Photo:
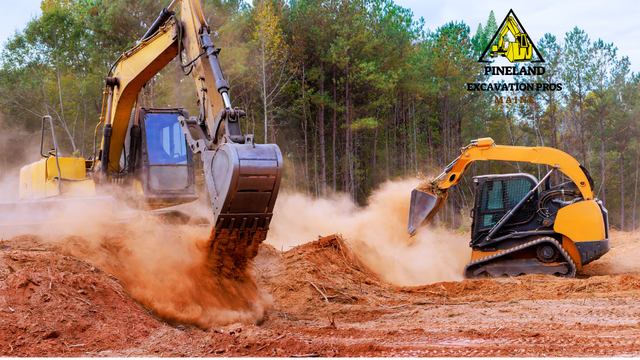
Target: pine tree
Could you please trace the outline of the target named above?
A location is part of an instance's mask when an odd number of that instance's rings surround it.
[[[491,10],[484,30],[484,34],[485,40],[483,44],[483,50],[487,47],[495,34],[498,30],[498,27],[493,10]]]
[[[475,34],[472,39],[472,46],[474,51],[479,54],[482,54],[486,46],[485,43],[485,33],[484,31],[481,23],[479,23],[478,26],[477,30]]]

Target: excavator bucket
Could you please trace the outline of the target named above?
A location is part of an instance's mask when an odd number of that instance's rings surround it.
[[[267,231],[273,215],[273,210],[278,193],[282,172],[283,159],[277,144],[246,144],[224,143],[214,151],[203,151],[203,157],[206,183],[208,188],[214,215],[214,226],[216,234],[226,229],[230,233],[236,231],[255,230]]]
[[[426,190],[426,192],[419,189],[414,189],[411,194],[410,211],[409,217],[408,232],[412,237],[414,235],[419,227],[428,225],[434,217],[444,205],[448,197],[448,190],[433,190],[435,191]]]

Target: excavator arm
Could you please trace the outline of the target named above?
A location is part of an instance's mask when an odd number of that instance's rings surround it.
[[[450,164],[446,168],[438,177],[417,189],[413,190],[411,200],[411,207],[408,232],[413,235],[420,226],[427,225],[431,220],[444,205],[448,196],[448,189],[452,186],[458,184],[472,163],[479,160],[515,161],[549,165],[562,172],[576,184],[584,200],[593,200],[593,191],[591,182],[584,169],[573,157],[559,150],[546,147],[525,147],[496,145],[491,138],[482,138],[473,141],[467,146],[461,149],[461,155]]]

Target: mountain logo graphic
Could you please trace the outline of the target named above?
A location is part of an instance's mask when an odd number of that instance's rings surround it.
[[[490,63],[493,61],[484,58],[489,55],[492,59],[499,56],[506,57],[512,63],[523,62],[544,63],[545,61],[533,42],[516,16],[512,9],[511,9],[496,32],[481,56],[477,62]],[[509,41],[508,34],[510,32],[515,41]],[[537,60],[532,60],[533,51],[537,56]]]

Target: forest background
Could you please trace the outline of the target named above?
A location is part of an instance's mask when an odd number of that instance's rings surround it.
[[[203,0],[205,16],[215,34],[214,41],[221,49],[221,63],[231,87],[232,104],[247,110],[243,131],[255,134],[257,142],[276,142],[285,157],[283,188],[316,197],[329,197],[343,192],[362,205],[374,189],[387,180],[419,175],[434,176],[459,155],[459,149],[473,139],[491,136],[498,144],[554,147],[570,153],[589,170],[595,181],[595,192],[609,210],[611,226],[625,230],[636,229],[640,151],[638,128],[640,109],[640,75],[631,72],[629,58],[619,55],[614,44],[592,39],[576,26],[561,39],[546,33],[535,45],[546,61],[544,75],[519,80],[529,82],[563,83],[563,91],[521,93],[467,91],[465,83],[491,82],[477,61],[499,27],[492,10],[473,33],[468,25],[457,21],[444,24],[432,31],[426,28],[423,21],[414,19],[411,11],[386,0],[257,0],[251,5],[238,0]],[[168,1],[152,0],[42,0],[42,13],[8,39],[0,56],[0,179],[15,177],[20,166],[37,159],[42,115],[50,114],[54,119],[64,155],[92,156],[94,128],[99,119],[104,78],[113,61],[140,38]],[[445,210],[439,214],[439,222],[454,228],[466,228],[473,199],[472,176],[493,173],[529,172],[540,178],[546,171],[545,167],[521,163],[481,162],[474,164],[460,186],[455,187]],[[143,88],[143,107],[184,107],[193,115],[198,114],[192,80],[184,76],[176,59]],[[534,96],[534,103],[495,104],[495,97]]]

